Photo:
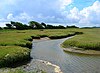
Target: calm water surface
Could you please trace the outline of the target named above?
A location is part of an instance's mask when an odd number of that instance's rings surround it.
[[[33,57],[35,59],[39,59],[43,60],[48,61],[59,66],[60,66],[60,67],[63,72],[64,73],[100,73],[100,56],[96,56],[82,55],[70,53],[65,53],[60,46],[60,45],[64,40],[68,39],[67,37],[66,39],[52,40],[44,40],[46,41],[42,40],[33,40],[33,47],[31,53],[31,57]]]

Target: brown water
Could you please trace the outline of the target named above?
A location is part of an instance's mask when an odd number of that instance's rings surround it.
[[[42,40],[33,40],[33,47],[31,53],[31,57],[34,59],[39,59],[48,61],[59,66],[60,66],[60,67],[63,72],[64,73],[100,73],[100,56],[94,56],[84,55],[69,53],[65,53],[60,46],[60,44],[65,40],[70,38],[65,38],[67,39],[52,40],[44,40],[46,41]]]

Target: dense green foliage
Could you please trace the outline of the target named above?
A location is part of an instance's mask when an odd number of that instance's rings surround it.
[[[9,25],[9,23],[6,24],[6,28],[5,26],[4,29],[15,29],[19,30],[32,29],[59,29],[72,28],[79,28],[75,26],[67,26],[67,27],[60,25],[56,26],[43,23],[44,22],[40,23],[35,21],[31,21],[28,23],[29,25],[24,24],[20,22],[17,22],[11,21]]]
[[[99,50],[100,52],[100,29],[99,28],[95,28],[93,29],[77,29],[77,31],[80,31],[84,33],[85,34],[79,35],[78,35],[68,40],[67,40],[63,43],[63,47],[67,48],[68,47],[77,47],[81,49],[88,50],[88,49],[95,50]],[[76,31],[75,29],[74,31]]]

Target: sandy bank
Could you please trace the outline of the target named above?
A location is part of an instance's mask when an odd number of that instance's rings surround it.
[[[100,57],[100,51],[90,50],[81,50],[77,48],[78,49],[74,48],[63,48],[64,51],[67,52],[80,54],[91,55],[99,55]]]

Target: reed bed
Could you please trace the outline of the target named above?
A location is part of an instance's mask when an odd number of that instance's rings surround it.
[[[67,40],[62,44],[64,48],[72,47],[76,47],[81,49],[84,50],[96,50],[100,51],[100,29],[98,28],[94,28],[96,29],[80,29],[77,31],[81,31],[85,34],[79,35],[78,35],[68,40]]]
[[[32,46],[32,40],[35,39],[39,39],[43,37],[49,37],[53,36],[54,38],[58,38],[58,36],[61,38],[70,34],[74,34],[75,32],[70,30],[64,29],[51,29],[53,30],[49,29],[44,30],[40,31],[42,30],[0,30],[0,67],[4,67],[14,65],[17,61],[20,62],[24,62],[24,60],[29,60],[30,56],[30,52],[29,54],[30,50],[27,48],[30,48],[31,50]],[[6,58],[4,57],[7,56]],[[25,54],[26,53],[28,54]]]
[[[18,46],[0,46],[0,67],[12,67],[16,65],[14,64],[18,64],[23,61],[28,61],[30,58],[30,49]]]

